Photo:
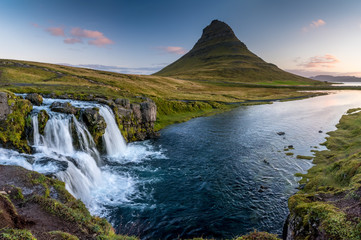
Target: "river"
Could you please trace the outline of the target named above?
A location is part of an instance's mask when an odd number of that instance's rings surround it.
[[[327,95],[301,100],[253,106],[240,107],[231,111],[213,116],[197,118],[184,123],[173,125],[163,130],[159,139],[123,145],[121,154],[109,154],[100,156],[102,163],[97,170],[96,165],[82,172],[91,171],[90,177],[85,174],[87,192],[78,192],[76,187],[67,186],[72,193],[83,200],[94,214],[106,217],[113,225],[118,233],[136,235],[143,239],[168,239],[200,237],[209,238],[230,238],[256,230],[282,234],[282,227],[288,213],[287,199],[296,192],[298,178],[293,175],[298,172],[305,173],[312,165],[311,160],[297,159],[297,155],[313,156],[313,150],[325,150],[322,145],[329,131],[335,130],[340,117],[350,108],[361,107],[361,91],[337,91]],[[39,145],[39,150],[33,157],[0,148],[0,159],[3,163],[21,165],[27,168],[47,173],[52,170],[61,179],[68,181],[54,164],[37,164],[48,153]],[[90,153],[85,157],[77,151],[60,153],[72,157],[72,161],[87,161],[93,156],[92,162],[96,161],[93,152],[83,150]]]

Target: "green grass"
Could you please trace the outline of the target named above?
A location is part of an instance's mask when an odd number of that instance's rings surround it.
[[[20,229],[2,228],[4,229],[0,229],[0,239],[9,240],[36,240],[36,239],[31,233],[31,232],[25,229]]]
[[[139,102],[138,96],[145,96],[157,101],[158,113],[157,130],[177,122],[182,122],[194,117],[217,113],[232,108],[228,103],[237,103],[246,105],[266,103],[261,101],[272,99],[286,99],[312,96],[316,93],[299,92],[299,86],[288,86],[292,89],[279,85],[273,85],[245,84],[233,81],[229,82],[206,80],[186,80],[169,77],[123,74],[50,64],[11,60],[0,60],[0,91],[6,90],[17,93],[33,93],[48,94],[53,93],[57,96],[65,95],[69,98],[83,100],[90,100],[97,96],[110,99],[127,98],[132,102]],[[177,105],[174,100],[187,100],[182,107],[171,112],[162,110]],[[194,108],[194,102],[209,103],[198,107]],[[248,102],[258,100],[262,102]]]
[[[349,214],[355,211],[351,209],[356,206],[361,198],[361,112],[357,113],[344,115],[337,126],[337,130],[329,133],[329,136],[324,144],[328,150],[320,151],[316,152],[313,162],[316,165],[309,169],[308,174],[296,174],[302,177],[299,184],[305,184],[303,189],[289,199],[289,208],[292,216],[300,219],[298,228],[303,229],[303,233],[315,231],[313,226],[318,226],[318,231],[323,232],[331,239],[361,239],[361,229],[360,216],[357,214]],[[306,236],[301,234],[300,239]],[[348,112],[355,112],[355,110],[351,110]]]

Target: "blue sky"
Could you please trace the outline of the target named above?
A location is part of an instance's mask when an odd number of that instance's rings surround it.
[[[141,0],[126,1],[120,0],[81,0],[1,0],[0,5],[0,25],[2,32],[0,39],[0,58],[16,59],[87,66],[95,68],[100,68],[127,73],[140,73],[149,74],[176,60],[192,47],[201,35],[203,29],[214,19],[218,19],[230,25],[239,39],[247,45],[250,50],[268,62],[272,62],[283,69],[306,76],[327,73],[338,75],[352,75],[361,76],[361,0],[305,0],[301,1],[285,0],[162,0],[159,1]]]

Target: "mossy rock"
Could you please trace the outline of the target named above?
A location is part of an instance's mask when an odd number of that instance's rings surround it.
[[[34,105],[40,106],[42,104],[43,100],[42,96],[40,94],[36,93],[32,93],[28,94],[25,98],[28,100]]]
[[[46,110],[40,110],[40,113],[39,111],[37,118],[38,116],[38,122],[39,132],[40,134],[44,134],[44,130],[47,123],[49,119],[49,116]]]
[[[107,126],[104,118],[100,115],[99,110],[99,108],[88,108],[81,111],[81,118],[86,125],[90,134],[91,134],[96,145],[99,150],[102,150],[103,148],[102,136],[104,135],[106,127]]]
[[[25,129],[26,121],[28,115],[32,110],[32,105],[29,101],[16,96],[10,93],[6,93],[7,95],[7,103],[10,109],[9,115],[8,113],[3,120],[0,120],[0,144],[4,147],[13,149],[17,150],[21,152],[25,152],[30,153],[31,151],[26,139]]]

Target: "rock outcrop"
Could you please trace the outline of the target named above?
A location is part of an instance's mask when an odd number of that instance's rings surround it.
[[[27,118],[33,107],[30,101],[18,97],[13,94],[6,92],[0,92],[0,147],[10,148],[17,150],[21,152],[31,152],[26,139],[25,128],[26,122],[30,118]]]
[[[7,115],[11,113],[11,107],[8,103],[8,93],[4,92],[0,92],[0,121],[2,121],[6,119]]]
[[[33,105],[40,106],[42,104],[43,100],[42,96],[39,94],[35,93],[31,93],[29,94],[24,98],[30,101]]]
[[[79,109],[73,106],[72,106],[70,102],[53,102],[50,107],[52,111],[57,112],[69,114],[73,114],[76,115],[79,111]]]
[[[126,99],[116,99],[111,106],[115,114],[116,120],[119,127],[124,137],[128,142],[135,141],[143,140],[153,138],[159,136],[154,130],[154,124],[156,120],[157,114],[157,107],[155,103],[151,99],[147,98],[143,102],[139,103],[131,103]]]
[[[38,114],[38,122],[39,132],[40,134],[44,134],[44,130],[47,122],[49,120],[49,116],[46,110],[40,110],[40,112]]]
[[[99,109],[97,108],[87,108],[81,111],[81,117],[82,121],[87,125],[88,130],[92,136],[95,143],[100,151],[102,148],[102,136],[104,135],[106,127],[107,126],[105,121],[103,117],[99,114]]]
[[[81,201],[76,199],[66,190],[63,182],[50,178],[36,172],[30,171],[18,166],[4,166],[0,165],[0,239],[36,239],[40,240],[55,239],[114,239],[135,240],[137,238],[131,237],[116,235],[111,225],[104,219],[92,216]]]

